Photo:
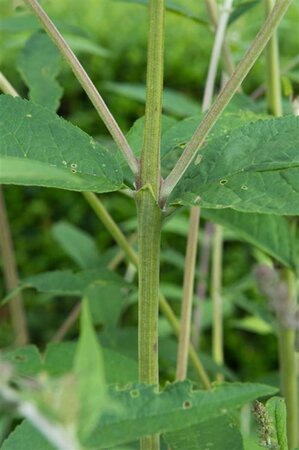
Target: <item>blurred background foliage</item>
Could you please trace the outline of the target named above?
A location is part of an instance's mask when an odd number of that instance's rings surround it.
[[[144,105],[140,98],[140,90],[145,83],[146,63],[147,11],[143,5],[123,0],[42,0],[44,7],[67,37],[124,131],[128,131],[135,120],[144,114]],[[93,236],[104,261],[116,252],[116,245],[79,193],[37,188],[8,186],[4,190],[16,252],[20,278],[51,270],[77,268],[54,239],[52,228],[57,221],[66,220]],[[277,383],[277,345],[272,328],[263,328],[259,322],[250,326],[243,320],[249,315],[244,306],[249,299],[256,306],[255,311],[267,312],[266,300],[258,293],[252,270],[260,256],[247,244],[240,241],[236,235],[226,231],[224,261],[224,296],[228,306],[225,316],[225,349],[226,363],[229,368],[228,377],[246,380],[270,379]],[[165,60],[165,87],[185,96],[186,109],[200,107],[213,41],[213,37],[204,3],[197,0],[176,0],[177,4],[188,9],[198,21],[170,12],[166,13]],[[27,96],[27,90],[16,68],[16,60],[27,39],[38,27],[22,1],[0,0],[0,59],[1,69],[23,97]],[[178,315],[180,310],[181,287],[188,222],[188,210],[182,210],[168,222],[173,225],[163,233],[161,278],[163,289]],[[43,349],[74,305],[75,300],[62,298],[51,299],[28,289],[24,294],[27,313],[32,341]],[[105,129],[69,68],[64,64],[59,80],[65,90],[61,106],[58,113],[108,145],[112,144]],[[229,29],[228,40],[235,63],[241,58],[263,21],[264,9],[262,2],[257,1],[255,7],[232,23]],[[112,339],[108,329],[100,328],[103,344],[118,349],[136,358],[136,332],[137,314],[136,301],[132,302],[123,315],[118,328]],[[282,69],[298,57],[298,38],[299,2],[295,0],[279,28]],[[104,203],[116,221],[129,236],[134,230],[135,207],[132,200],[118,193],[103,196]],[[174,376],[176,342],[166,322],[161,318],[161,339],[160,350],[164,376]],[[262,56],[245,81],[243,89],[248,96],[265,81],[264,60]],[[13,341],[7,310],[1,308],[0,347],[10,347]],[[210,320],[207,321],[201,343],[204,354],[210,354]],[[287,73],[298,92],[299,71],[296,65]],[[76,325],[68,335],[68,339],[78,335]],[[131,91],[129,97],[118,92],[125,87]],[[213,370],[212,359],[206,356],[207,367]],[[1,299],[5,293],[5,288],[1,280],[0,289]],[[126,268],[122,263],[118,271],[124,275]],[[218,75],[218,87],[222,81]],[[258,312],[253,317],[259,318]]]

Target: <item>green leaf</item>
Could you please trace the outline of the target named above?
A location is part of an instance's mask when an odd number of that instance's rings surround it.
[[[240,211],[287,215],[299,215],[299,117],[288,116],[281,118],[256,122],[233,131],[228,135],[217,138],[208,143],[189,168],[172,193],[169,203],[183,205],[197,205],[207,208],[225,208],[230,207]],[[200,157],[203,161],[198,164]]]
[[[240,432],[233,419],[232,419],[226,415],[211,419],[195,426],[189,427],[183,430],[165,434],[163,437],[172,450],[208,450],[213,449],[218,450],[243,450],[243,440]]]
[[[272,397],[271,399],[267,401],[266,406],[266,410],[269,416],[270,422],[273,428],[273,441],[277,446],[281,450],[288,450],[287,433],[287,414],[285,402],[283,398],[276,397]]]
[[[5,299],[4,301],[9,300],[18,291],[28,288],[33,288],[40,292],[49,294],[55,296],[61,295],[66,296],[74,296],[81,297],[90,284],[97,283],[98,286],[105,287],[112,284],[117,284],[124,287],[125,283],[120,276],[106,269],[94,270],[87,270],[75,273],[69,270],[47,272],[37,275],[28,277],[23,280],[18,288],[10,293]]]
[[[168,88],[164,88],[163,95],[163,108],[164,112],[180,117],[191,116],[200,113],[200,108],[198,102],[194,100],[182,93]],[[145,103],[146,89],[143,84],[122,83],[107,82],[103,84],[103,88],[110,92],[123,96],[141,103]]]
[[[60,70],[61,57],[59,51],[46,34],[41,32],[37,32],[28,39],[17,61],[17,67],[22,77],[29,89],[29,99],[54,111],[58,109],[63,90],[56,80],[56,78]]]
[[[289,221],[282,217],[268,214],[244,213],[227,208],[222,210],[202,209],[201,212],[202,216],[210,221],[214,222],[234,231],[242,239],[256,246],[283,264],[292,268],[296,268],[295,249],[295,238],[291,229],[291,225]]]
[[[162,134],[161,147],[161,157],[165,175],[171,170],[187,144],[191,139],[195,131],[203,118],[203,114],[197,114],[199,115],[192,116],[176,123]],[[217,137],[228,133],[232,130],[240,127],[245,124],[259,120],[264,116],[255,113],[249,110],[240,110],[238,109],[231,112],[225,112],[217,122],[207,137],[205,143],[209,142]]]
[[[122,185],[121,169],[117,161],[106,149],[95,143],[93,139],[81,130],[56,115],[47,109],[28,101],[1,94],[0,99],[0,183],[51,187],[79,191],[107,192],[118,190]]]
[[[4,352],[1,356],[2,360],[12,364],[16,372],[19,376],[23,376],[30,377],[34,375],[42,370],[42,360],[39,351],[36,346],[32,345],[21,347],[9,352]]]
[[[25,420],[12,431],[1,447],[1,450],[57,450],[54,446],[49,443],[29,422]]]
[[[80,336],[75,357],[74,370],[76,376],[77,392],[79,399],[79,435],[86,438],[94,428],[105,406],[106,400],[106,385],[104,373],[104,367],[102,353],[93,326],[87,300],[85,298],[82,303],[81,324],[81,329]]]
[[[166,0],[165,5],[166,10],[174,13],[178,15],[192,20],[208,28],[209,28],[209,24],[208,22],[201,19],[199,15],[196,14],[188,8],[174,1],[170,0]],[[148,0],[119,0],[126,3],[133,3],[148,6],[149,3]]]
[[[105,375],[108,384],[119,383],[123,384],[136,382],[138,378],[138,365],[136,361],[121,354],[113,350],[105,348],[102,348],[102,354],[104,361]],[[50,343],[47,347],[44,359],[44,368],[51,376],[60,376],[72,371],[76,352],[77,344],[73,342],[64,342],[58,344]]]
[[[233,23],[244,14],[259,4],[261,2],[258,0],[249,0],[251,1],[246,1],[238,4],[235,6],[234,7],[233,11],[230,16],[229,19],[228,23],[229,25]]]
[[[70,258],[77,263],[80,268],[85,269],[90,269],[99,266],[100,262],[100,255],[94,240],[89,234],[69,223],[65,221],[60,221],[53,225],[51,232],[54,238]]]
[[[104,286],[96,282],[90,285],[85,291],[85,296],[88,302],[94,324],[105,324],[105,326],[115,327],[122,312],[129,303],[129,295],[123,292],[123,286],[121,285],[112,284]]]
[[[132,385],[130,389],[117,389],[110,391],[110,398],[113,403],[120,404],[119,408],[102,415],[101,420],[97,428],[86,442],[86,446],[94,449],[100,449],[119,444],[133,441],[145,435],[163,432],[177,431],[206,421],[222,415],[224,410],[232,410],[241,406],[260,396],[271,395],[278,391],[274,388],[264,385],[245,383],[234,383],[215,386],[211,391],[193,391],[190,382],[179,382],[168,386],[159,394],[153,386]]]
[[[81,53],[85,53],[106,58],[108,58],[111,56],[111,52],[107,49],[99,45],[88,38],[84,36],[81,36],[77,34],[64,34],[64,37],[72,49],[76,52]]]

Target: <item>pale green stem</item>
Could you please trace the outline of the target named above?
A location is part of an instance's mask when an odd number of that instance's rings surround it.
[[[175,166],[162,185],[160,202],[164,204],[166,200],[191,163],[198,149],[213,126],[233,96],[267,44],[272,34],[290,5],[292,0],[278,0],[271,13],[267,18],[264,24],[249,48],[245,55],[236,68],[232,76],[228,81],[196,130],[193,136]]]
[[[137,189],[136,199],[138,222],[138,253],[139,257],[138,274],[138,292],[139,310],[138,333],[139,363],[139,382],[159,386],[158,338],[159,285],[161,228],[162,218],[162,212],[158,204],[160,189],[160,149],[164,59],[164,0],[149,0],[149,21],[147,67],[145,119],[144,139],[140,163],[140,175],[137,181]],[[140,443],[140,450],[158,450],[160,446],[160,439],[158,434],[141,438]]]
[[[79,82],[94,106],[100,117],[103,121],[135,176],[139,171],[138,162],[135,157],[132,150],[125,137],[101,96],[83,67],[74,53],[68,44],[37,0],[23,0],[31,8],[42,24],[45,30],[53,41],[71,68],[75,76]]]
[[[222,260],[223,238],[222,227],[216,224],[215,230],[212,254],[211,290],[211,292],[213,307],[213,319],[212,342],[212,353],[214,361],[220,366],[222,366],[224,361],[223,346],[223,323],[222,316],[223,318],[221,293],[222,279]],[[222,374],[217,374],[217,380],[219,381],[223,380]]]
[[[15,89],[6,78],[2,72],[0,72],[0,90],[6,94],[8,94],[14,97],[18,97],[19,95],[17,91]]]
[[[144,140],[140,164],[140,179],[138,182],[138,187],[150,185],[156,199],[158,198],[160,189],[160,146],[161,124],[162,99],[163,91],[163,76],[164,28],[164,0],[150,0],[149,7],[149,31],[148,46],[147,69],[146,103],[145,112],[145,117]]]
[[[185,262],[182,307],[180,325],[180,334],[179,339],[177,360],[176,377],[177,380],[183,380],[187,377],[188,361],[188,352],[190,340],[191,328],[192,304],[194,289],[194,282],[196,258],[198,243],[198,234],[200,215],[200,209],[196,207],[191,208],[189,223],[189,229]]]
[[[2,189],[0,185],[0,248],[3,264],[4,279],[7,290],[9,292],[16,288],[19,282],[16,260],[11,233]],[[18,292],[9,303],[9,307],[13,331],[14,331],[15,343],[18,346],[22,346],[27,344],[29,339],[25,311],[24,311],[22,295]]]
[[[122,248],[126,254],[130,262],[136,266],[138,265],[138,256],[118,226],[110,215],[105,207],[98,197],[94,193],[88,192],[83,192],[82,194],[93,209],[106,228],[107,228],[118,244]]]
[[[85,197],[99,219],[101,220],[120,247],[126,255],[129,261],[133,263],[138,268],[138,256],[137,254],[109,213],[100,200],[95,194],[86,195]],[[190,358],[204,387],[208,389],[212,386],[197,353],[192,345],[190,343],[189,350]],[[179,321],[163,295],[159,292],[159,304],[162,312],[172,327],[177,336],[179,333]]]
[[[218,26],[218,15],[219,17],[218,6],[216,0],[205,0],[207,10],[210,17],[210,20],[214,29],[214,31],[216,31]],[[223,55],[223,59],[225,64],[225,68],[228,75],[231,76],[234,70],[234,63],[226,40],[224,37],[222,49]]]
[[[188,235],[184,274],[183,293],[180,331],[178,349],[176,377],[179,381],[186,378],[188,366],[188,351],[191,334],[192,308],[194,289],[194,281],[196,258],[198,243],[198,239],[200,212],[199,207],[191,207],[189,229]],[[204,93],[203,108],[204,112],[210,105],[212,100],[214,89],[217,70],[219,60],[229,16],[232,4],[232,0],[225,0],[216,32],[214,44]]]
[[[214,43],[209,68],[204,94],[203,100],[203,104],[202,108],[204,112],[210,107],[214,91],[216,75],[220,56],[225,36],[227,25],[231,11],[233,0],[225,0],[222,9],[220,17],[216,31]]]
[[[279,359],[280,367],[280,380],[282,393],[285,399],[287,412],[287,429],[288,443],[291,450],[299,445],[299,414],[298,397],[297,366],[295,344],[296,331],[294,328],[288,327],[280,321],[278,316]],[[288,286],[288,293],[291,301],[290,304],[295,306],[297,302],[297,295],[296,276],[291,270],[287,270]]]
[[[17,287],[19,280],[15,255],[6,208],[5,201],[2,189],[0,188],[0,228],[1,232],[0,237],[0,247],[3,259],[3,265],[4,277],[7,291],[10,291]],[[25,312],[23,306],[23,301],[21,293],[18,293],[9,303],[9,307],[15,338],[15,344],[18,346],[22,346],[27,344],[29,339]],[[0,71],[0,90],[7,94],[17,97],[18,93],[2,73]]]
[[[276,32],[274,32],[272,37],[269,42],[266,48],[266,60],[267,82],[266,88],[267,92],[267,98],[268,106],[270,113],[277,117],[282,116],[282,100],[281,89],[280,72],[279,53],[278,40],[278,36]],[[266,14],[269,15],[273,8],[276,0],[265,0]]]

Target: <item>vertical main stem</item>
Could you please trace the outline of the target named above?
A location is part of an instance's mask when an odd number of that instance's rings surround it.
[[[158,316],[159,294],[159,269],[160,247],[161,223],[161,211],[149,189],[142,189],[137,195],[138,224],[139,230],[139,239],[138,243],[139,255],[139,274],[138,278],[139,292],[139,380],[143,383],[158,385]]]
[[[158,320],[159,298],[160,245],[161,227],[161,223],[162,213],[150,189],[146,187],[138,192],[136,196],[138,219],[138,247],[139,253],[138,257],[139,261],[138,280],[139,304],[138,329],[139,367],[139,382],[159,386],[158,345]],[[140,450],[159,450],[160,446],[159,441],[159,435],[152,435],[140,439]]]
[[[140,177],[140,187],[149,184],[158,200],[160,186],[160,145],[161,123],[162,98],[163,92],[163,72],[164,68],[163,64],[164,42],[164,0],[150,0],[149,9],[149,31],[148,46],[147,69],[146,105],[145,112],[145,119],[144,142],[141,156]]]
[[[140,173],[136,183],[139,190],[136,195],[138,222],[138,282],[139,304],[139,382],[159,386],[158,342],[159,279],[160,261],[160,245],[162,212],[158,205],[160,189],[160,158],[161,120],[163,85],[164,24],[164,0],[149,0],[149,23],[147,69],[147,80],[144,139],[140,163]],[[159,434],[141,438],[140,443],[141,450],[160,450]]]

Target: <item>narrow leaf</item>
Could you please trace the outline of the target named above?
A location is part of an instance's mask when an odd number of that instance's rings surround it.
[[[202,216],[207,219],[223,226],[236,232],[239,237],[256,246],[283,264],[292,268],[296,267],[295,254],[295,239],[289,221],[282,217],[268,214],[244,213],[227,208],[222,210],[202,209]]]
[[[106,398],[106,384],[104,374],[103,359],[101,350],[93,326],[87,300],[83,300],[82,304],[81,323],[81,330],[75,360],[74,367],[77,383],[77,393],[79,397],[79,435],[86,438],[94,428],[105,406]]]
[[[191,116],[200,113],[200,107],[196,101],[182,93],[168,88],[165,88],[163,92],[163,109],[165,113],[173,114],[178,117],[182,117]],[[106,82],[103,86],[106,90],[123,96],[141,103],[145,103],[146,91],[145,86],[141,84],[125,83],[118,83]]]
[[[33,185],[81,191],[105,192],[118,190],[122,184],[121,169],[115,158],[83,131],[62,119],[47,109],[28,101],[6,95],[0,95],[0,183],[5,184]]]
[[[269,416],[269,417],[273,432],[273,436],[272,436],[274,444],[281,450],[288,450],[287,433],[287,414],[286,407],[284,399],[277,397],[273,397],[267,401],[266,406],[266,410]]]
[[[61,96],[63,91],[56,79],[61,67],[61,57],[59,51],[46,34],[41,32],[37,32],[28,39],[17,61],[17,67],[29,89],[29,99],[54,111],[58,109]]]
[[[206,147],[202,149],[178,184],[170,198],[170,204],[190,205],[194,204],[208,208],[225,208],[229,207],[244,212],[254,212],[284,215],[299,215],[299,117],[287,116],[279,119],[259,121],[232,131],[229,135],[220,137],[209,142]]]
[[[71,224],[65,221],[61,221],[56,223],[52,228],[52,234],[54,238],[68,255],[73,260],[77,263],[80,268],[85,269],[89,269],[97,267],[100,263],[100,255],[94,240],[90,235]]]

